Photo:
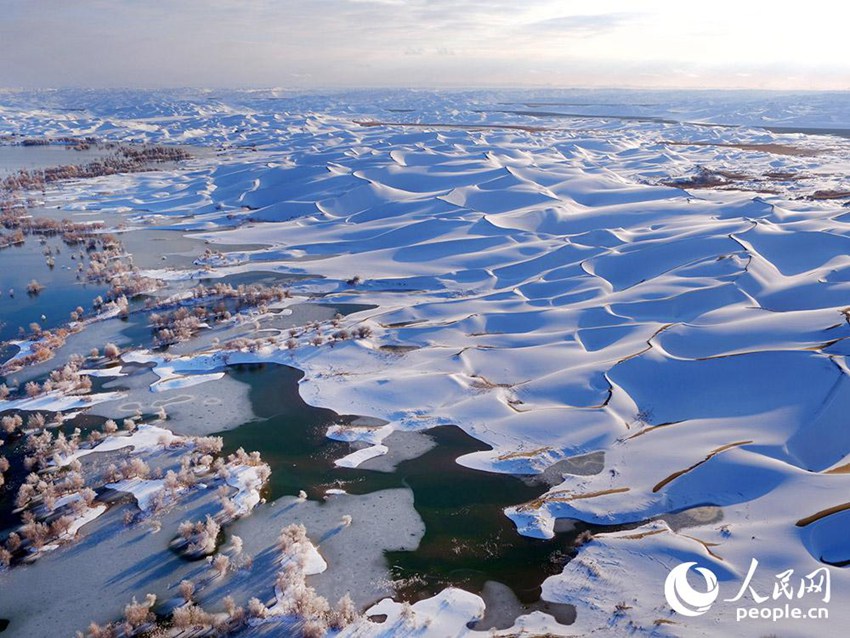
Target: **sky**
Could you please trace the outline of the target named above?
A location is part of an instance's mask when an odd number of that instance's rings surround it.
[[[708,2],[655,0],[231,0],[0,0],[0,87],[236,87],[331,88],[372,87],[614,87],[673,88],[850,89],[850,57],[847,53],[846,26],[850,20],[850,3],[831,1],[780,2],[715,0]]]

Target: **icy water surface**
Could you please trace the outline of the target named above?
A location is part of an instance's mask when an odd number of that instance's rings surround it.
[[[437,593],[449,584],[480,592],[487,581],[507,583],[523,603],[531,603],[539,599],[540,585],[545,576],[561,569],[580,530],[575,528],[548,541],[519,536],[502,509],[538,497],[541,488],[512,475],[489,473],[466,468],[455,462],[460,455],[489,448],[453,426],[437,427],[426,433],[438,444],[418,458],[400,462],[393,473],[335,467],[334,460],[349,454],[349,444],[328,439],[325,434],[331,424],[351,422],[358,417],[307,405],[298,394],[298,382],[304,373],[286,366],[258,364],[233,367],[228,374],[250,385],[250,397],[256,419],[220,434],[224,438],[226,454],[240,448],[259,451],[272,470],[268,491],[268,499],[297,494],[302,488],[311,499],[321,499],[327,489],[340,488],[357,495],[395,487],[408,487],[414,491],[415,507],[427,527],[425,535],[416,552],[394,552],[387,556],[393,576],[400,582],[400,594],[414,600]]]
[[[77,268],[80,248],[68,247],[59,236],[42,239],[30,235],[22,245],[11,246],[0,251],[0,340],[5,341],[17,337],[21,326],[29,332],[29,323],[38,323],[44,330],[68,323],[70,313],[79,305],[90,311],[93,298],[106,292],[107,286],[77,280]],[[33,278],[45,287],[41,293],[33,295],[27,293],[27,285]],[[51,249],[55,263],[53,269],[47,265],[44,251]]]
[[[64,145],[57,144],[29,146],[0,144],[0,178],[21,170],[34,170],[63,165],[78,164],[84,164],[106,156],[111,152],[107,149],[93,147],[85,150],[75,150]]]

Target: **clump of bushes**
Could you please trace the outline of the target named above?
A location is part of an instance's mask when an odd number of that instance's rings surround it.
[[[174,541],[173,546],[183,556],[191,559],[211,555],[215,552],[218,538],[221,529],[220,525],[208,514],[204,521],[193,522],[189,521],[182,522],[178,528],[178,538]]]
[[[230,320],[233,315],[250,308],[256,308],[262,312],[267,312],[269,304],[291,297],[291,292],[282,286],[266,286],[261,284],[232,286],[225,283],[217,283],[210,286],[201,284],[192,289],[191,307],[187,306],[187,300],[181,298],[178,302],[165,301],[156,306],[157,312],[152,313],[149,318],[155,346],[161,347],[188,340],[204,327]]]
[[[27,286],[27,293],[32,296],[39,295],[44,288],[44,286],[35,279],[32,279]]]

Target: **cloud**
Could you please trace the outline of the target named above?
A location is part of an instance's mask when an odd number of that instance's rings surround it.
[[[647,14],[635,12],[620,12],[616,13],[569,15],[546,19],[525,25],[523,28],[536,32],[556,33],[562,35],[572,35],[587,37],[609,32],[627,25],[632,25],[645,18]]]
[[[0,0],[0,86],[277,86],[302,87],[399,86],[515,86],[539,83],[566,85],[614,85],[632,82],[642,74],[667,80],[663,71],[672,63],[703,73],[708,64],[718,68],[710,82],[723,82],[742,70],[753,74],[753,83],[763,82],[766,74],[796,65],[819,73],[798,73],[801,78],[839,78],[839,88],[846,88],[850,70],[842,48],[844,20],[817,21],[817,4],[827,8],[826,0],[809,0],[808,13],[818,28],[805,28],[800,17],[781,12],[746,11],[730,0],[715,0],[713,15],[701,5],[644,0],[636,13],[634,0],[594,0],[591,13],[566,14],[565,7],[581,7],[581,3],[558,0],[323,0],[182,0],[175,2],[140,0]],[[727,7],[736,8],[734,21],[729,21]]]

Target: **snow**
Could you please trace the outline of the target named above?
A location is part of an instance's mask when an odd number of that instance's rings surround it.
[[[327,429],[326,436],[330,439],[347,442],[353,442],[357,441],[366,443],[370,443],[374,445],[378,444],[395,429],[392,424],[388,424],[381,426],[366,426],[344,425],[334,424]]]
[[[126,373],[122,372],[120,365],[111,367],[96,369],[81,369],[79,372],[80,375],[84,375],[92,377],[100,377],[104,378],[108,377],[112,378],[126,376]]]
[[[144,512],[150,511],[154,504],[156,496],[164,490],[164,481],[161,479],[147,479],[133,478],[119,481],[115,483],[110,483],[105,486],[108,488],[129,493],[136,499],[139,509]]]
[[[203,374],[195,374],[183,376],[174,376],[157,382],[151,386],[152,391],[157,392],[191,387],[203,383],[220,379],[225,375],[222,371],[217,373]]]
[[[47,552],[55,550],[60,547],[61,542],[68,541],[74,539],[81,528],[85,525],[93,521],[107,510],[107,506],[103,504],[98,504],[94,506],[86,508],[80,515],[74,518],[67,531],[62,534],[56,541],[44,545],[38,552]]]
[[[340,467],[355,468],[364,462],[370,459],[387,454],[388,450],[387,446],[381,445],[374,445],[353,452],[340,459],[335,460],[335,465]]]
[[[550,615],[536,612],[518,617],[512,627],[503,630],[477,631],[468,626],[483,617],[485,608],[483,600],[478,596],[458,588],[446,588],[435,596],[416,602],[408,607],[389,598],[383,600],[366,610],[365,617],[386,615],[386,620],[380,623],[364,620],[356,623],[337,634],[341,637],[367,636],[376,638],[384,636],[420,636],[424,638],[462,637],[471,638],[482,636],[509,636],[528,635],[567,636],[576,635],[572,628],[559,625]]]
[[[409,614],[404,614],[404,605],[389,599],[384,599],[366,611],[364,616],[386,615],[388,619],[375,628],[373,635],[379,635],[377,631],[387,632],[391,628],[394,635],[412,634],[415,629],[417,634],[439,636],[459,636],[468,633],[467,624],[482,617],[484,612],[484,604],[480,597],[460,589],[447,588],[438,595],[412,604]]]
[[[178,443],[182,443],[184,439],[173,434],[170,430],[151,424],[143,424],[138,426],[132,434],[117,434],[108,436],[93,448],[79,449],[70,455],[59,460],[59,465],[64,466],[74,460],[96,452],[109,452],[130,447],[136,454],[146,451],[152,451]]]
[[[463,465],[485,471],[532,475],[587,453],[604,453],[605,468],[595,476],[564,474],[559,484],[505,510],[521,535],[551,539],[560,518],[601,525],[636,525],[636,530],[598,535],[544,585],[544,598],[578,606],[577,632],[625,636],[637,627],[675,635],[712,635],[720,621],[735,622],[728,604],[696,619],[671,618],[661,592],[666,574],[676,563],[694,559],[712,567],[724,588],[739,580],[755,555],[768,575],[850,561],[846,510],[832,511],[847,501],[845,475],[850,460],[847,299],[850,292],[850,220],[845,199],[818,200],[816,192],[847,189],[850,146],[845,98],[826,94],[749,98],[728,94],[599,94],[597,104],[572,107],[575,117],[522,115],[527,96],[506,92],[356,94],[265,99],[271,94],[221,91],[210,109],[197,94],[185,98],[181,120],[148,120],[151,110],[176,108],[150,100],[118,105],[117,97],[56,92],[36,113],[34,97],[16,93],[0,115],[0,129],[30,135],[98,131],[112,139],[175,140],[248,147],[193,164],[191,169],[75,182],[44,196],[45,202],[77,210],[126,210],[136,219],[198,231],[217,244],[263,244],[262,251],[238,251],[208,260],[213,272],[164,270],[154,274],[170,282],[264,271],[309,276],[291,284],[295,295],[320,294],[327,303],[359,302],[376,306],[341,321],[346,330],[368,324],[372,336],[318,347],[302,342],[292,351],[273,338],[252,352],[127,353],[123,361],[154,364],[153,391],[216,382],[230,363],[269,361],[303,369],[300,394],[311,405],[380,419],[386,426],[331,426],[328,437],[368,445],[335,462],[349,468],[387,452],[387,435],[454,423],[490,448],[457,459]],[[372,609],[389,617],[361,635],[472,635],[466,625],[484,612],[482,599],[448,588],[403,618],[401,605],[387,599]],[[89,397],[48,396],[2,403],[3,409],[80,409],[111,395]],[[229,480],[246,512],[259,501],[256,474],[240,467]],[[142,428],[131,437],[109,437],[94,450],[154,448],[159,436]],[[705,505],[717,508],[719,519],[676,530],[668,520]],[[690,179],[708,171],[740,174],[715,189],[700,188]],[[763,126],[844,128],[843,138],[771,130]],[[77,99],[92,107],[57,117],[49,105]],[[787,623],[748,631],[794,635],[806,630]],[[831,571],[836,592],[850,587],[850,575],[837,568]],[[834,605],[830,626],[850,622],[850,611]],[[553,100],[580,101],[583,94],[546,92]],[[541,632],[546,620],[532,614],[521,621]],[[398,121],[364,128],[355,121]]]
[[[58,412],[65,412],[90,407],[99,403],[117,400],[125,395],[120,392],[105,392],[83,395],[66,395],[57,390],[32,397],[25,397],[9,400],[0,400],[0,410],[18,410],[35,412],[39,411]]]
[[[327,570],[327,563],[314,545],[310,543],[308,549],[303,553],[304,563],[304,572],[306,576],[322,573]]]
[[[261,500],[260,493],[263,483],[255,466],[239,465],[235,466],[228,466],[227,476],[225,480],[227,484],[238,489],[231,499],[237,508],[237,516],[247,515]]]

